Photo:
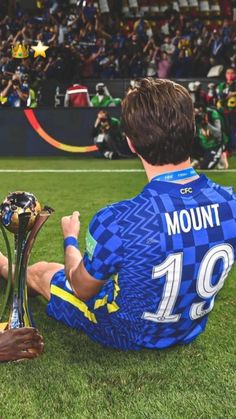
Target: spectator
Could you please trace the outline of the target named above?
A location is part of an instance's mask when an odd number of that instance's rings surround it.
[[[219,108],[223,114],[225,118],[228,129],[230,141],[230,149],[236,150],[236,72],[235,68],[227,68],[225,73],[225,77],[226,81],[219,84],[216,89],[217,93],[218,100],[217,104]]]
[[[110,105],[112,98],[107,88],[104,83],[98,83],[96,86],[96,95],[92,97],[91,102],[92,106],[97,107],[106,107]]]
[[[100,77],[102,78],[106,78],[111,79],[117,77],[119,70],[119,62],[117,58],[115,56],[113,52],[114,51],[110,51],[99,61],[100,73]]]
[[[215,65],[224,64],[224,43],[222,38],[217,30],[215,29],[212,34],[211,39],[210,37],[209,44],[210,52],[212,59],[212,64]]]
[[[73,85],[67,88],[64,100],[64,107],[75,107],[73,108],[91,106],[91,104],[89,96],[87,87],[83,85],[77,84],[79,83],[74,83]]]
[[[159,78],[163,78],[165,79],[169,77],[172,65],[170,57],[167,53],[163,51],[161,54],[160,60],[158,61],[157,72]]]
[[[166,54],[172,55],[175,51],[175,46],[172,42],[171,38],[168,35],[166,38],[165,36],[164,42],[161,47],[161,49],[162,51],[168,53]]]
[[[88,51],[87,50],[84,54],[80,54],[81,66],[81,71],[80,73],[82,78],[91,78],[93,77],[95,72],[94,65],[95,62],[100,55],[101,51],[101,49],[98,49],[100,50],[96,53],[91,53]]]
[[[167,77],[205,77],[213,64],[222,64],[226,66],[235,65],[234,39],[235,35],[232,24],[226,20],[222,22],[210,20],[194,19],[190,15],[180,13],[169,6],[164,13],[162,20],[144,18],[140,16],[136,19],[125,19],[121,12],[122,6],[122,0],[113,0],[96,2],[92,0],[68,2],[62,0],[42,2],[43,6],[36,14],[27,15],[19,2],[13,2],[12,9],[13,13],[12,17],[1,15],[0,20],[0,74],[7,72],[8,76],[14,74],[17,66],[24,68],[23,72],[29,74],[32,84],[45,79],[54,79],[64,81],[69,84],[74,77],[89,78],[141,77],[145,75],[153,77],[157,75]],[[31,50],[28,60],[15,60],[11,58],[11,45],[17,41],[31,44],[40,40],[50,47],[44,60],[40,57],[34,59]],[[137,0],[123,3],[124,10],[129,11],[127,17],[139,13]],[[153,3],[144,2],[141,7],[147,6],[147,10],[152,10]]]
[[[225,73],[225,77],[226,81],[220,83],[217,87],[217,94],[219,101],[218,106],[221,108],[232,108],[236,107],[236,72],[235,68],[228,68]]]
[[[172,68],[172,72],[171,72],[174,78],[187,78],[191,75],[192,61],[191,57],[186,55],[184,49],[180,49],[173,59]]]
[[[143,54],[140,51],[133,55],[129,63],[129,77],[132,78],[137,79],[143,77],[145,74],[145,62]]]
[[[157,57],[159,50],[159,49],[155,44],[154,38],[150,38],[144,48],[143,52],[146,53],[145,63],[146,65],[146,76],[149,77],[155,77],[157,74]]]

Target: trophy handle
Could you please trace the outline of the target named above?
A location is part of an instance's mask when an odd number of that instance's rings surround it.
[[[49,217],[54,211],[52,208],[48,207],[44,207],[40,213],[36,216],[36,219],[33,227],[29,235],[25,245],[22,262],[22,266],[26,269],[27,267],[30,254],[32,248],[36,238],[40,230]]]
[[[2,308],[0,314],[0,320],[1,322],[5,313],[6,308],[9,298],[12,286],[12,276],[13,278],[12,271],[12,255],[9,241],[6,233],[1,221],[1,217],[0,219],[0,227],[2,232],[6,247],[7,251],[8,263],[8,278],[6,290],[5,294]]]
[[[26,326],[35,326],[29,309],[28,300],[28,293],[26,280],[26,272],[30,255],[31,250],[38,234],[40,230],[51,214],[54,210],[46,206],[37,216],[33,227],[29,235],[25,245],[23,255],[21,269],[21,276],[25,279],[22,282],[22,287],[25,287],[22,290],[23,301],[22,302],[23,310],[24,312],[23,321]]]
[[[25,279],[22,275],[21,269],[22,265],[22,261],[24,250],[27,234],[27,228],[29,221],[30,217],[30,213],[20,213],[19,216],[19,225],[18,234],[14,234],[15,244],[15,258],[14,281],[13,290],[13,302],[9,319],[8,328],[18,328],[24,326],[23,319],[24,314],[23,305],[23,289]]]
[[[54,210],[46,206],[36,217],[33,227],[28,236],[25,227],[28,223],[27,217],[27,213],[19,214],[19,232],[16,242],[17,243],[16,252],[16,259],[15,282],[12,310],[9,321],[9,328],[35,326],[29,309],[26,276],[26,272],[30,254],[33,245],[37,235],[43,225]]]

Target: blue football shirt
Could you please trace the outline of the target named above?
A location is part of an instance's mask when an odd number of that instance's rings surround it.
[[[202,174],[198,179],[186,184],[182,184],[153,180],[146,185],[141,193],[133,198],[110,205],[98,212],[91,221],[87,234],[84,261],[85,268],[96,280],[107,280],[100,293],[88,303],[95,313],[97,324],[97,332],[86,330],[92,338],[106,345],[122,349],[157,348],[164,348],[177,344],[185,344],[195,339],[205,328],[209,314],[213,308],[216,296],[222,287],[235,259],[236,239],[236,200],[231,188],[221,186],[213,182]]]

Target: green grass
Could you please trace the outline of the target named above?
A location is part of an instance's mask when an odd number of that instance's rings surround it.
[[[234,269],[231,273],[210,317],[207,329],[195,342],[185,347],[176,347],[170,350],[158,351],[123,352],[105,349],[89,340],[84,334],[71,330],[47,317],[45,313],[46,302],[40,297],[31,299],[31,305],[36,323],[45,340],[45,354],[36,360],[19,363],[0,364],[0,419],[73,418],[151,418],[155,419],[236,418],[236,286]],[[31,263],[42,259],[63,262],[62,239],[60,228],[60,218],[76,209],[80,210],[82,223],[80,243],[83,249],[86,228],[91,217],[97,210],[108,203],[131,197],[140,191],[146,182],[145,173],[1,173],[1,192],[0,201],[11,191],[19,189],[33,191],[42,204],[47,204],[55,208],[55,213],[43,228],[39,235],[31,256]],[[1,158],[0,169],[71,169],[142,168],[137,159],[110,162],[101,160],[68,158],[40,159],[17,159]],[[222,184],[236,186],[236,173],[217,172],[210,175],[214,180]],[[231,158],[231,167],[236,169],[236,161]],[[4,246],[0,240],[0,248]]]

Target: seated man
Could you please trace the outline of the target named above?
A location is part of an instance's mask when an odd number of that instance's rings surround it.
[[[87,234],[85,255],[81,254],[77,240],[80,230],[79,213],[75,212],[70,216],[62,217],[62,227],[64,238],[65,266],[57,263],[39,262],[28,269],[28,283],[36,291],[43,295],[48,301],[47,314],[71,327],[83,331],[93,340],[105,346],[126,350],[146,348],[161,349],[178,344],[187,344],[197,338],[205,329],[209,314],[214,306],[215,299],[234,263],[236,247],[236,198],[231,189],[216,184],[204,175],[198,175],[190,165],[190,154],[195,132],[193,105],[189,94],[185,88],[171,81],[142,79],[130,90],[123,102],[123,125],[130,147],[140,158],[147,175],[149,182],[140,193],[134,197],[105,207],[92,218]]]

